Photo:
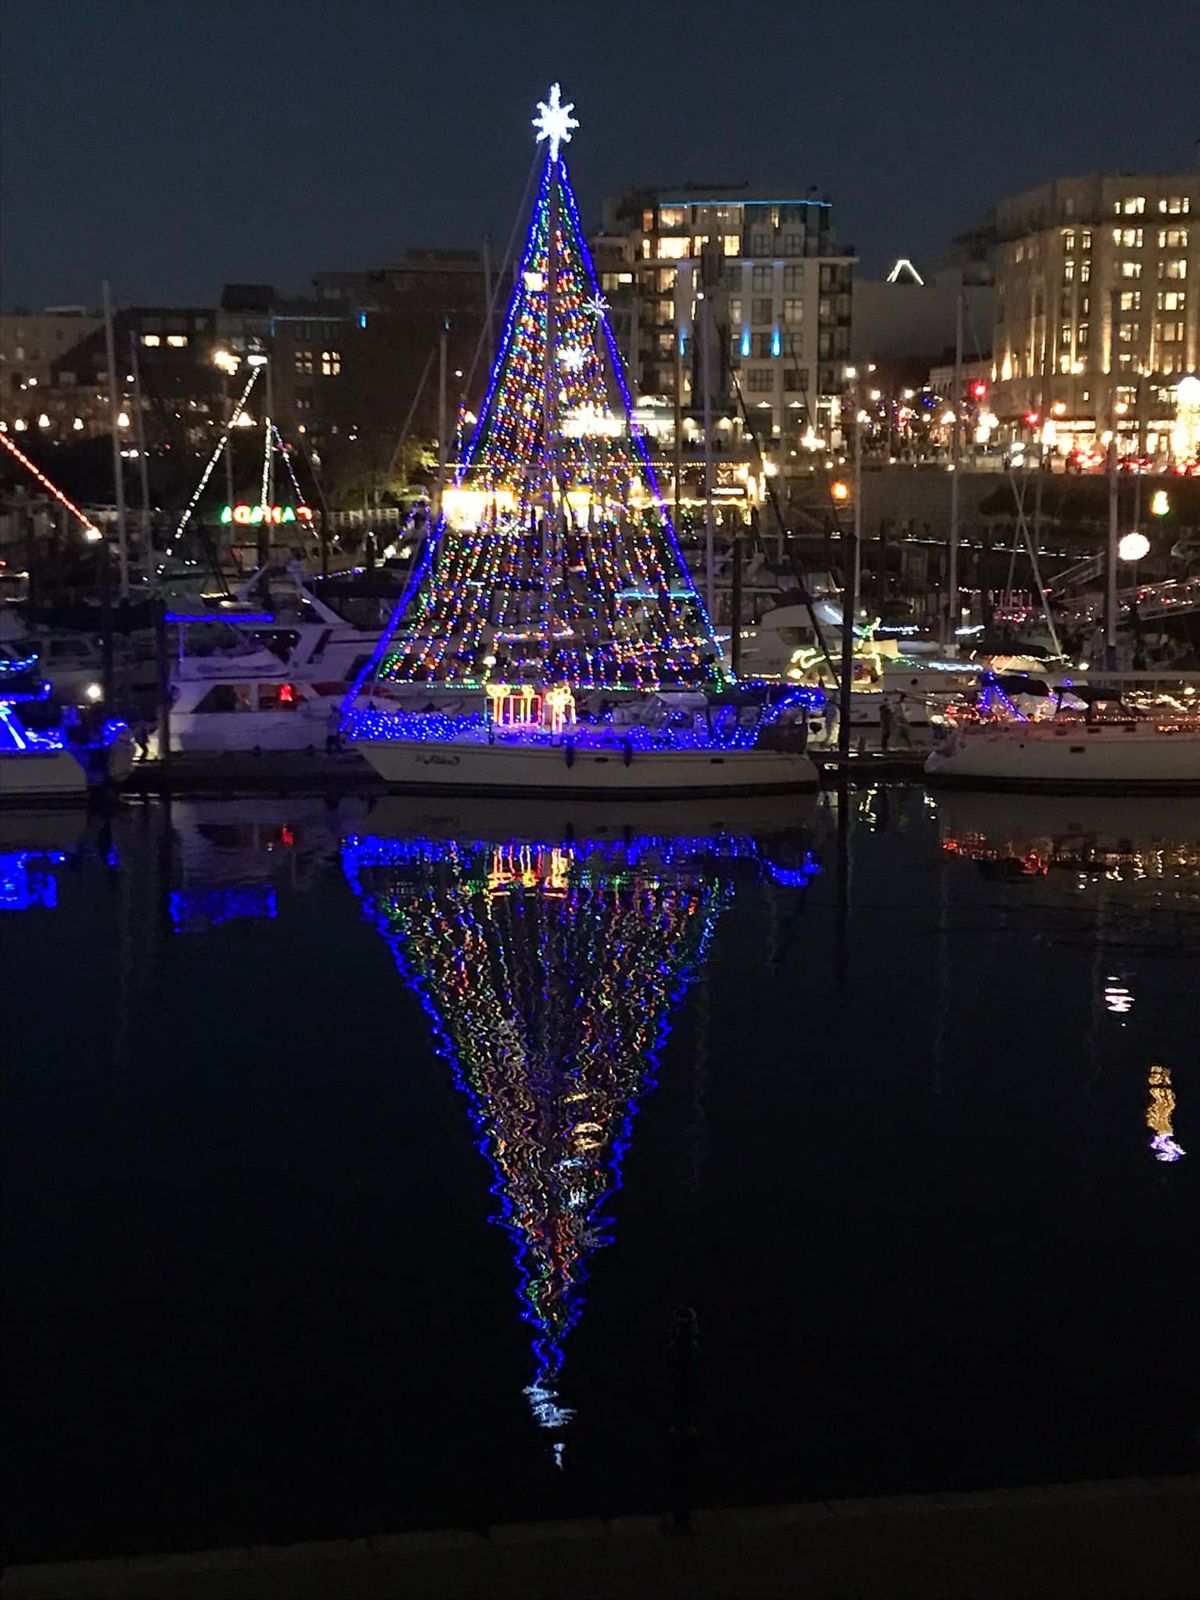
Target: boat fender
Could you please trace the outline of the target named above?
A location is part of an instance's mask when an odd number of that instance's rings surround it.
[[[627,738],[622,741],[624,766],[628,767],[632,764],[633,752],[631,740]]]
[[[568,738],[565,742],[565,761],[568,769],[573,768],[575,760],[575,756],[573,740]]]

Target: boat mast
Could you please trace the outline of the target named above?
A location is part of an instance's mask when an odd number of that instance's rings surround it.
[[[558,233],[560,210],[557,144],[552,144],[549,201],[544,388],[545,425],[544,430],[544,508],[541,551],[543,587],[542,600],[543,659],[546,666],[551,655],[553,552],[557,536],[556,513],[556,491],[559,397],[557,363],[557,328]]]
[[[571,115],[573,104],[561,104],[559,83],[552,84],[548,101],[538,103],[539,116],[533,120],[539,144],[544,138],[549,143],[549,192],[545,343],[543,381],[544,441],[543,489],[544,507],[540,555],[542,571],[541,617],[543,640],[543,664],[548,664],[552,646],[551,589],[559,535],[556,506],[558,461],[559,401],[557,334],[557,306],[559,265],[558,236],[561,210],[559,144],[570,140],[572,130],[580,125]]]
[[[956,321],[953,406],[954,412],[952,443],[952,472],[950,494],[947,616],[944,640],[945,649],[951,654],[956,653],[959,616],[959,592],[958,563],[962,425],[963,352],[963,307],[965,292],[961,282],[956,297]]]
[[[116,516],[119,569],[119,591],[122,602],[129,598],[129,571],[124,481],[121,456],[119,396],[116,361],[112,297],[110,283],[106,278],[102,286],[103,308],[105,327]]]

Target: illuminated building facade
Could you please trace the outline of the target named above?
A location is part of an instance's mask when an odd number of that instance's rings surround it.
[[[1007,199],[997,207],[995,256],[996,308],[993,347],[993,408],[1011,437],[1041,438],[1047,446],[1065,453],[1075,446],[1092,449],[1114,430],[1122,453],[1168,456],[1180,380],[1200,366],[1200,172],[1175,175],[1100,175],[1056,180]]]
[[[593,242],[603,290],[612,305],[613,324],[628,366],[634,396],[661,442],[673,441],[676,398],[682,406],[685,445],[696,451],[702,439],[706,363],[697,295],[704,289],[713,309],[714,338],[706,362],[719,452],[738,452],[745,432],[737,388],[764,453],[782,471],[840,431],[840,400],[850,353],[852,253],[837,246],[828,199],[752,197],[742,189],[686,185],[674,190],[630,192],[606,205],[604,232]]]

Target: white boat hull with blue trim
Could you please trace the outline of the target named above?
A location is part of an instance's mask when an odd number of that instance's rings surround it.
[[[656,798],[682,795],[757,794],[813,790],[818,786],[818,773],[811,759],[803,753],[755,748],[723,750],[579,746],[566,743],[540,745],[513,741],[396,739],[359,739],[352,744],[391,788],[438,793],[506,794]]]

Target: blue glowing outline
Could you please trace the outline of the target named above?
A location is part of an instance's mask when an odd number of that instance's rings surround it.
[[[408,954],[409,922],[390,897],[368,891],[361,878],[364,870],[451,861],[471,882],[470,855],[503,846],[497,840],[462,842],[349,834],[342,845],[343,871],[364,917],[385,940],[402,978],[417,998],[430,1023],[433,1052],[447,1062],[455,1088],[462,1093],[476,1135],[475,1143],[493,1173],[489,1191],[500,1206],[492,1220],[504,1228],[513,1244],[521,1319],[536,1330],[530,1346],[538,1371],[525,1391],[540,1425],[559,1429],[571,1419],[572,1411],[555,1404],[564,1358],[563,1345],[585,1308],[589,1256],[611,1242],[616,1219],[603,1212],[623,1183],[623,1162],[643,1098],[657,1087],[660,1060],[684,997],[704,967],[717,921],[732,902],[736,887],[715,877],[711,855],[695,863],[694,882],[661,886],[695,892],[700,900],[695,914],[701,918],[693,951],[674,974],[670,955],[659,963],[660,976],[673,981],[664,991],[661,1014],[621,1122],[608,1139],[604,1163],[597,1163],[607,1181],[581,1220],[581,1232],[592,1236],[590,1250],[580,1246],[568,1299],[564,1288],[562,1327],[552,1334],[526,1290],[533,1279],[529,1234],[514,1221],[514,1207],[501,1166],[492,1153],[496,1128],[483,1109],[483,1098],[472,1083],[428,979]],[[575,840],[570,846],[578,889],[614,876],[591,865],[597,852],[609,859],[622,855],[629,870],[651,849],[665,865],[673,857],[672,844],[693,850],[718,842],[731,846],[735,856],[758,849],[754,840],[724,835],[681,838],[642,836],[630,841]],[[519,848],[564,848],[520,842]]]

